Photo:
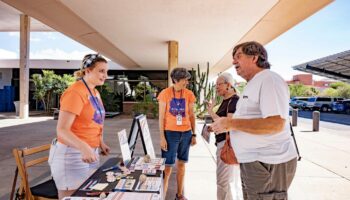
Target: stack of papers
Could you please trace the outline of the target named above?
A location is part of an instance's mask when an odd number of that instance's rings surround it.
[[[107,197],[106,200],[142,200],[161,200],[161,196],[159,194],[153,193],[145,193],[127,192],[112,192],[114,193],[110,193]]]
[[[160,190],[161,184],[162,179],[159,177],[147,177],[146,181],[145,181],[142,183],[139,181],[137,185],[135,190],[137,191],[154,192],[158,192]]]
[[[150,159],[150,161],[149,163],[145,163],[143,159],[143,157],[136,157],[132,162],[130,166],[130,170],[132,171],[137,170],[154,170],[152,169],[159,170],[164,170],[165,168],[165,159],[163,158],[158,158]]]
[[[135,179],[120,179],[118,183],[115,188],[117,190],[126,191],[130,191],[132,190],[134,185],[136,181]]]

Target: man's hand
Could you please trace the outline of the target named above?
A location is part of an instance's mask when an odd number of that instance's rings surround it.
[[[228,130],[232,130],[232,128],[230,128],[232,125],[232,118],[224,117],[219,117],[221,118],[217,118],[216,122],[215,120],[214,122],[211,126],[212,130],[216,133],[220,133],[230,131]]]

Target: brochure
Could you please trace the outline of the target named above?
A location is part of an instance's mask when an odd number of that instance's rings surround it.
[[[202,128],[202,133],[201,134],[205,141],[209,144],[210,142],[210,135],[209,126],[208,125],[204,125],[203,130]]]

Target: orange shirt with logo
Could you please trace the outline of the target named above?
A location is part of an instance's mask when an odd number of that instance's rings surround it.
[[[76,117],[71,127],[71,131],[80,139],[84,141],[92,147],[95,148],[100,146],[100,139],[102,134],[103,128],[103,124],[105,115],[105,111],[103,105],[100,95],[97,90],[91,90],[92,94],[97,96],[91,97],[89,92],[84,83],[80,79],[70,86],[62,95],[60,99],[60,110],[72,113],[76,115]],[[59,136],[57,140],[64,144],[64,143]],[[95,98],[95,101],[92,99]]]
[[[189,116],[189,104],[193,104],[196,100],[195,96],[191,90],[185,89],[179,91],[175,91],[175,97],[178,101],[182,97],[185,101],[185,110],[184,115],[182,118],[182,125],[177,125],[176,120],[176,115],[175,115],[170,112],[171,102],[173,100],[174,96],[174,91],[173,87],[168,87],[160,92],[159,96],[157,98],[159,102],[163,102],[166,103],[166,108],[164,122],[164,130],[177,131],[186,131],[191,130],[191,124]]]

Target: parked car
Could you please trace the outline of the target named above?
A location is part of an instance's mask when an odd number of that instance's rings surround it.
[[[323,112],[333,111],[332,110],[332,105],[333,103],[338,101],[343,100],[343,98],[331,97],[310,97],[307,102],[305,106],[305,109],[314,110],[319,110]]]
[[[350,114],[350,99],[345,99],[347,100],[343,100],[335,102],[332,105],[332,110],[335,112],[339,113],[343,113]]]
[[[304,105],[305,107],[307,100],[308,102],[308,97],[293,97],[290,101],[290,106],[293,108],[303,109]]]

